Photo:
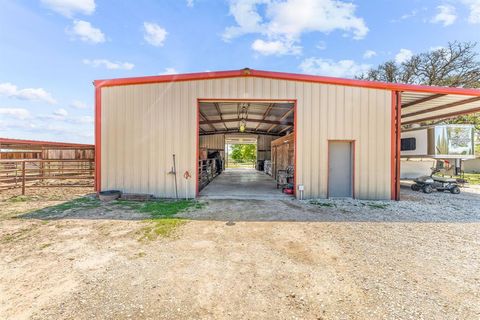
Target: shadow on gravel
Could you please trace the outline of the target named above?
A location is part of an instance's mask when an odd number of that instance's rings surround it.
[[[158,200],[143,202],[118,200],[110,202],[102,202],[92,196],[82,197],[60,204],[17,216],[17,218],[50,220],[63,219],[91,219],[136,220],[174,218],[197,220],[226,221],[285,221],[308,222],[434,222],[459,223],[480,222],[480,194],[464,192],[458,195],[453,195],[449,193],[440,193],[424,194],[420,192],[414,192],[403,185],[402,190],[402,201],[373,201],[349,199],[338,200],[324,199],[300,201],[296,200],[196,200]]]

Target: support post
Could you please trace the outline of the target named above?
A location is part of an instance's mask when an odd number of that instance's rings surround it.
[[[396,201],[400,201],[400,188],[401,166],[401,103],[402,105],[401,96],[401,92],[397,90],[397,102],[396,106],[397,110],[397,165],[397,192]]]
[[[391,129],[392,134],[391,141],[391,154],[392,186],[391,184],[392,192],[392,200],[400,201],[400,180],[401,148],[401,91],[392,91],[392,106],[391,110],[392,114]]]

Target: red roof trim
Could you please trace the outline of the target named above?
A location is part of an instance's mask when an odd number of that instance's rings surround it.
[[[329,84],[388,90],[433,93],[452,94],[476,96],[480,96],[480,90],[474,89],[443,87],[390,83],[339,78],[300,74],[267,71],[248,69],[237,70],[210,72],[193,73],[169,75],[138,77],[101,80],[95,80],[94,85],[98,88],[104,87],[153,83],[170,82],[200,80],[240,77],[256,77],[295,81],[322,83]]]
[[[31,140],[16,139],[6,138],[0,138],[0,144],[10,144],[23,145],[21,144],[28,145],[44,145],[48,146],[65,147],[72,147],[93,148],[94,146],[95,145],[85,144],[72,143],[58,142],[45,141]]]

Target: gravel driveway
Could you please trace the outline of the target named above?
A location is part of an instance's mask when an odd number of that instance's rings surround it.
[[[480,229],[479,194],[470,189],[458,196],[437,193],[426,195],[403,189],[404,202],[336,201],[319,200],[315,203],[292,201],[209,201],[203,209],[183,214],[194,219],[179,227],[173,236],[150,241],[139,241],[138,233],[148,222],[107,219],[71,219],[67,216],[57,220],[44,220],[5,218],[0,220],[0,316],[6,319],[307,319],[480,319]],[[3,201],[0,205],[0,216],[7,205]]]

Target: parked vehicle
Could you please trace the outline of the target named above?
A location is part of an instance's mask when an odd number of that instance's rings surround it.
[[[453,194],[459,194],[460,192],[459,184],[455,178],[450,178],[435,176],[435,173],[439,173],[437,172],[441,171],[435,168],[432,168],[432,173],[428,176],[424,176],[414,179],[415,183],[410,186],[413,191],[418,191],[422,190],[423,192],[428,194],[433,192],[435,190],[444,192],[443,191],[447,190]]]

